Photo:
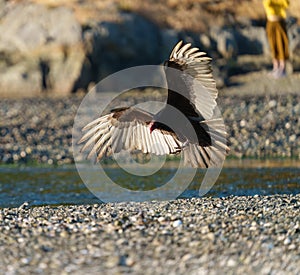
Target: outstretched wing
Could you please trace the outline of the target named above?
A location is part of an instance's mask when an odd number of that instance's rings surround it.
[[[216,106],[216,100],[218,92],[216,88],[216,84],[212,74],[211,64],[210,66],[211,59],[204,52],[200,52],[198,48],[192,48],[190,43],[183,45],[181,40],[174,48],[171,53],[169,59],[165,63],[165,72],[168,85],[168,98],[167,103],[173,106],[189,117],[199,117],[204,119],[208,119],[212,118],[214,110]]]
[[[87,158],[89,158],[93,155],[97,155],[97,162],[105,156],[110,156],[123,150],[128,150],[130,151],[139,150],[145,153],[152,153],[157,155],[174,154],[181,150],[181,143],[173,132],[164,130],[156,129],[150,133],[150,127],[153,115],[138,108],[125,107],[112,110],[112,112],[93,121],[84,127],[82,131],[87,131],[78,143],[82,143],[86,142],[81,151],[91,148]]]
[[[197,135],[197,141],[187,133],[184,133],[188,141],[182,148],[185,164],[195,167],[205,167],[218,166],[222,164],[229,150],[226,137],[227,135],[224,124],[222,119],[214,117],[214,110],[217,105],[216,100],[218,93],[215,81],[212,74],[212,69],[210,64],[211,60],[204,52],[200,52],[198,48],[191,48],[191,44],[183,44],[181,40],[174,48],[171,53],[168,61],[165,62],[165,70],[168,87],[168,98],[167,103],[178,109],[190,120]]]

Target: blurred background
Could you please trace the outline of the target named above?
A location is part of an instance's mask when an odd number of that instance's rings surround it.
[[[182,0],[155,1],[129,0],[104,0],[100,1],[82,0],[0,0],[0,131],[1,135],[0,156],[0,163],[20,163],[31,161],[40,163],[73,163],[71,145],[73,120],[83,96],[98,82],[110,74],[122,69],[138,65],[162,64],[168,57],[173,46],[181,39],[198,47],[212,57],[213,73],[219,89],[219,105],[228,128],[232,156],[237,158],[250,157],[260,158],[277,157],[300,158],[299,119],[300,114],[299,99],[300,75],[300,1],[290,1],[287,19],[290,53],[290,59],[287,65],[287,77],[275,80],[267,75],[272,68],[272,60],[266,34],[266,16],[261,0],[228,1]],[[131,96],[132,103],[143,95],[149,100],[149,95],[163,100],[159,91],[148,90]]]
[[[162,63],[168,56],[174,44],[180,39],[199,47],[214,59],[214,72],[219,88],[230,85],[230,77],[233,75],[271,68],[271,58],[265,31],[266,18],[261,0],[228,1],[210,0],[169,0],[165,1],[119,0],[104,0],[100,1],[84,0],[27,0],[22,1],[12,0],[0,0],[0,96],[31,96],[46,93],[64,95],[81,91],[86,92],[89,87],[111,73],[130,66]],[[288,72],[297,71],[300,67],[300,28],[299,23],[300,1],[291,1],[288,16],[288,28],[291,57]]]
[[[253,194],[299,193],[300,141],[300,1],[291,0],[287,19],[290,53],[290,59],[287,65],[287,76],[276,80],[268,75],[272,67],[272,60],[266,34],[266,18],[262,0],[168,0],[164,1],[122,0],[44,0],[10,1],[0,0],[0,171],[1,175],[0,184],[2,206],[17,205],[29,200],[34,204],[81,202],[92,199],[76,172],[72,150],[72,128],[77,109],[86,93],[99,81],[110,74],[122,69],[137,65],[161,64],[167,59],[172,48],[181,39],[198,47],[212,57],[213,71],[219,91],[218,105],[222,113],[228,133],[230,152],[219,180],[209,195],[215,196]],[[166,95],[155,89],[140,89],[127,97],[131,104],[157,99],[164,100]],[[135,179],[126,177],[117,169],[114,174],[127,184],[131,184]],[[157,176],[153,175],[153,184],[157,184]],[[196,177],[194,184],[201,181]],[[72,166],[64,171],[66,165]]]

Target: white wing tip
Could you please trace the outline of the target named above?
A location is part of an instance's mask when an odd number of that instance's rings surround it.
[[[199,50],[199,48],[195,47],[190,48],[192,44],[190,43],[186,43],[184,44],[183,40],[180,40],[174,47],[171,53],[169,59],[173,58],[177,59],[183,57],[194,59],[195,59],[202,56],[203,60],[209,61],[212,59],[209,57],[203,57],[208,53]]]

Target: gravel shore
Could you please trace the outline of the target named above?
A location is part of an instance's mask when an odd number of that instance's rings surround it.
[[[18,208],[0,209],[0,269],[3,274],[114,274],[271,274],[300,274],[300,195],[294,195],[212,198],[202,198],[161,202],[127,203],[73,206],[41,207],[29,207],[25,204]]]
[[[0,132],[1,136],[0,153],[0,164],[7,164],[14,163],[21,164],[31,163],[64,164],[73,162],[72,147],[72,129],[75,115],[83,97],[75,96],[64,98],[51,98],[47,97],[26,99],[1,99],[0,104]],[[300,121],[300,94],[290,92],[286,93],[264,94],[245,93],[244,89],[240,96],[236,90],[221,94],[219,98],[219,106],[223,115],[229,136],[230,156],[241,158],[245,157],[266,158],[273,157],[300,158],[300,141],[299,137]]]
[[[87,205],[29,207],[26,203],[18,208],[0,208],[0,269],[3,274],[128,274],[300,274],[300,195],[289,195],[238,197],[181,199],[165,202],[126,203]],[[236,86],[220,92],[219,104],[228,130],[231,150],[230,155],[234,157],[245,157],[266,158],[275,157],[300,158],[300,97],[297,84],[288,89],[272,89],[267,84],[251,77],[248,85]],[[0,164],[65,164],[73,162],[71,143],[73,120],[83,96],[74,96],[61,98],[0,99]],[[256,94],[253,89],[261,90],[263,86],[265,91]]]

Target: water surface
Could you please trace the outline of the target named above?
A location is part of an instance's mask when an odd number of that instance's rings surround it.
[[[90,203],[101,203],[101,201],[92,194],[82,181],[76,170],[75,166],[57,167],[14,167],[0,166],[0,207],[16,207],[27,201],[31,205],[85,204]],[[254,195],[295,194],[300,192],[300,163],[295,161],[263,161],[248,160],[244,161],[226,161],[225,165],[216,183],[212,188],[205,196],[216,197],[220,197],[234,195],[240,196],[245,195],[253,196]],[[163,168],[152,177],[133,177],[118,168],[108,167],[106,171],[120,186],[135,190],[147,190],[155,188],[172,176],[177,169],[169,165],[167,168]],[[193,181],[189,186],[180,196],[184,198],[197,197],[201,181],[203,177],[203,170],[199,170],[196,175]],[[161,195],[163,200],[164,194]]]

